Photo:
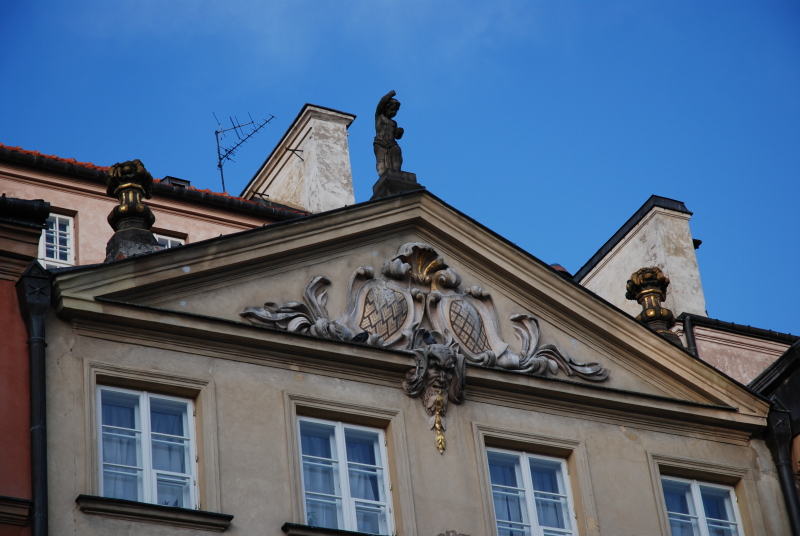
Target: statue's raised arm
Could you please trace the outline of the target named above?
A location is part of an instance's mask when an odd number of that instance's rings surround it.
[[[381,115],[385,115],[386,107],[387,103],[397,94],[394,90],[392,90],[381,98],[377,106],[376,111],[376,118]]]

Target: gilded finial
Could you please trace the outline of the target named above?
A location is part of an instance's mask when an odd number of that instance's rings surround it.
[[[659,267],[646,267],[638,270],[632,274],[626,285],[626,299],[637,301],[642,307],[642,311],[636,318],[650,327],[667,339],[680,344],[680,340],[675,333],[670,331],[676,322],[673,312],[661,305],[665,299],[670,280]]]

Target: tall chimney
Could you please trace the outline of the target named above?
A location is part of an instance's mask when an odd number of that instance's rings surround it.
[[[347,129],[354,119],[354,115],[306,103],[276,147],[266,160],[242,193],[242,198],[255,200],[266,197],[271,201],[309,212],[316,213],[355,204],[348,143]]]

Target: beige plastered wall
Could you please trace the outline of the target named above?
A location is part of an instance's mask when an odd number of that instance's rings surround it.
[[[568,460],[572,493],[580,507],[575,521],[581,535],[665,536],[653,457],[675,457],[734,468],[741,476],[737,489],[741,509],[747,512],[746,535],[789,534],[778,482],[768,451],[760,440],[702,439],[686,429],[676,434],[645,429],[616,416],[591,414],[585,408],[540,406],[522,397],[517,401],[483,390],[468,391],[464,405],[451,406],[446,420],[447,451],[440,455],[420,401],[406,396],[400,389],[401,374],[372,374],[351,370],[322,369],[264,356],[263,362],[244,362],[232,357],[216,357],[189,351],[169,342],[149,340],[146,334],[120,333],[106,325],[71,324],[51,316],[48,321],[47,380],[49,505],[51,534],[108,535],[206,534],[194,530],[88,515],[75,507],[78,494],[96,494],[96,464],[88,454],[95,439],[90,430],[88,370],[97,363],[156,377],[193,378],[205,382],[215,395],[213,425],[216,438],[219,510],[235,517],[227,534],[280,536],[283,522],[302,522],[297,487],[291,483],[297,472],[289,438],[293,422],[287,403],[302,407],[306,398],[329,403],[335,408],[329,416],[359,423],[358,408],[372,408],[395,416],[387,426],[393,498],[398,535],[434,535],[449,530],[471,535],[492,534],[491,506],[485,489],[484,432],[500,437],[511,433],[519,444],[534,452],[550,439],[573,445]],[[201,481],[202,487],[217,486],[215,482]]]
[[[641,306],[635,301],[626,299],[626,284],[632,274],[642,267],[658,266],[671,280],[664,303],[676,316],[683,312],[706,316],[705,300],[689,224],[690,215],[655,206],[579,283],[634,317],[641,312]]]
[[[105,218],[117,203],[106,195],[106,189],[104,184],[75,177],[59,175],[26,168],[0,165],[0,193],[19,199],[43,199],[51,204],[51,213],[74,217],[76,236],[76,265],[104,262],[106,245],[114,232]],[[260,226],[272,221],[260,218],[157,196],[145,202],[153,209],[156,219],[153,231],[184,239],[187,244]]]

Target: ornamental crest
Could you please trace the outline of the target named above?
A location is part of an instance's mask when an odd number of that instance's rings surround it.
[[[385,261],[378,277],[372,265],[356,268],[347,285],[349,301],[346,311],[337,318],[331,318],[326,308],[327,289],[331,282],[326,276],[315,276],[305,288],[302,302],[289,302],[279,305],[270,301],[259,307],[247,307],[239,314],[253,322],[292,332],[308,334],[322,338],[356,342],[378,347],[410,351],[434,344],[447,346],[468,365],[500,368],[511,371],[543,376],[557,375],[559,371],[568,376],[576,376],[589,381],[604,381],[610,372],[599,363],[584,363],[576,360],[559,348],[550,344],[539,345],[539,328],[537,319],[525,313],[511,315],[509,319],[519,342],[519,351],[513,351],[501,336],[499,321],[492,297],[479,286],[461,288],[461,276],[428,244],[414,242],[401,245],[395,256]],[[443,393],[448,393],[448,386],[442,386]]]

